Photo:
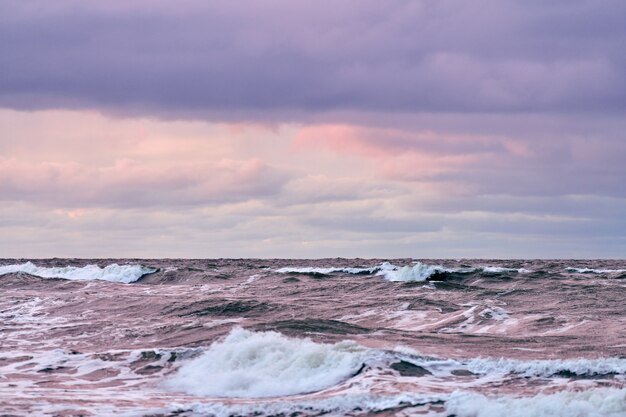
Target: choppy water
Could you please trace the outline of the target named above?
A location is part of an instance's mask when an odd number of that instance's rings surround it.
[[[394,260],[327,259],[321,260],[56,260],[34,261],[0,259],[0,415],[33,416],[159,416],[302,415],[453,416],[626,416],[626,261],[602,261]]]

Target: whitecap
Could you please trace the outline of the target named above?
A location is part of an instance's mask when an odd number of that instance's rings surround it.
[[[494,375],[517,374],[527,377],[555,377],[562,373],[583,376],[594,376],[615,374],[626,375],[626,359],[612,357],[606,358],[587,359],[583,358],[575,359],[548,359],[524,360],[505,358],[476,358],[461,360],[432,358],[408,357],[403,359],[420,366],[425,367],[434,372],[446,374],[452,370],[461,368],[479,375]]]
[[[204,354],[182,365],[177,374],[167,381],[166,386],[173,390],[195,395],[215,397],[248,398],[275,397],[313,392],[334,386],[356,374],[365,361],[368,350],[353,342],[346,341],[335,344],[320,344],[307,339],[294,339],[275,332],[253,332],[236,327],[224,340],[212,344]]]
[[[328,275],[334,273],[343,273],[359,275],[362,274],[372,274],[380,269],[379,267],[363,268],[337,267],[284,267],[276,270],[275,272],[283,274],[305,274]]]
[[[523,268],[512,268],[492,266],[484,266],[482,267],[481,268],[482,272],[488,274],[511,273],[529,273],[533,271]]]
[[[461,392],[454,392],[445,404],[446,411],[445,415],[455,415],[459,417],[538,417],[542,416],[563,417],[581,416],[590,417],[622,417],[626,415],[626,389],[603,388],[605,389],[592,389],[584,391],[565,391],[547,395],[543,394],[530,397],[516,397],[508,396],[488,397],[477,393]]]
[[[370,412],[376,412],[397,409],[413,405],[422,406],[427,410],[429,403],[439,403],[445,400],[449,395],[440,394],[436,396],[405,392],[394,395],[379,395],[372,393],[352,392],[344,395],[336,395],[326,398],[296,398],[263,400],[257,400],[253,403],[194,403],[190,404],[180,403],[173,403],[167,410],[158,410],[165,413],[174,411],[187,410],[199,415],[209,415],[215,417],[250,416],[308,415],[326,415],[330,416],[359,415],[366,415]]]
[[[386,280],[394,282],[416,282],[425,281],[439,273],[452,273],[467,274],[477,272],[482,272],[486,274],[513,273],[529,273],[533,271],[523,268],[512,268],[493,266],[465,267],[445,267],[441,265],[433,265],[421,262],[417,262],[412,265],[402,266],[395,265],[388,262],[385,262],[377,266],[366,268],[340,267],[333,266],[327,267],[285,267],[274,270],[275,272],[283,274],[298,273],[296,274],[329,275],[335,273],[341,273],[357,275],[372,275],[383,276]]]
[[[559,359],[549,360],[519,360],[502,358],[500,359],[484,359],[479,358],[470,360],[466,364],[467,368],[472,372],[481,374],[504,373],[512,373],[536,377],[549,377],[561,373],[570,373],[582,376],[588,376],[612,374],[626,374],[626,359],[614,358],[582,359],[567,359],[563,360]]]
[[[567,272],[576,273],[580,273],[584,274],[589,273],[598,274],[625,273],[626,269],[603,269],[583,268],[569,267],[565,268]]]
[[[463,274],[475,272],[478,269],[469,267],[470,268],[449,268],[439,265],[432,265],[420,262],[418,262],[411,266],[405,266],[401,267],[385,262],[380,266],[380,270],[376,275],[383,276],[386,280],[396,282],[425,281],[437,273],[459,273]]]
[[[61,267],[39,267],[31,262],[26,263],[0,266],[0,275],[20,272],[44,278],[61,278],[71,280],[103,280],[112,282],[127,283],[135,282],[144,275],[151,273],[156,272],[156,269],[147,267],[140,265],[124,265],[112,264],[102,268],[96,265],[89,265],[82,267],[75,267],[71,266]]]

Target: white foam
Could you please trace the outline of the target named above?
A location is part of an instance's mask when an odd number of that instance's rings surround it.
[[[275,272],[285,274],[290,273],[313,274],[328,275],[334,273],[359,274],[375,274],[378,276],[382,276],[389,281],[400,282],[421,281],[425,281],[437,273],[455,273],[466,274],[476,272],[483,272],[487,274],[510,273],[528,273],[533,271],[523,268],[511,268],[492,266],[468,267],[445,267],[441,265],[434,265],[418,262],[412,265],[402,266],[397,266],[385,261],[381,265],[368,268],[328,267],[285,267],[277,269]]]
[[[275,270],[278,273],[287,274],[292,273],[309,274],[313,274],[328,275],[334,273],[361,274],[371,274],[379,270],[379,267],[363,268],[332,267],[286,267]]]
[[[487,397],[478,393],[458,392],[451,395],[445,405],[447,415],[455,415],[459,417],[542,417],[546,416],[555,417],[622,417],[626,415],[626,389],[593,389],[579,392],[566,391],[548,395],[539,395],[531,397],[513,397],[509,396]]]
[[[621,273],[625,273],[626,269],[601,269],[585,268],[581,268],[567,267],[566,270],[567,272],[580,273],[589,273],[602,274]]]
[[[510,316],[508,311],[500,307],[493,306],[489,306],[479,312],[479,316],[483,319],[489,319],[498,321],[502,321],[510,319]]]
[[[614,358],[554,360],[519,360],[502,358],[500,359],[489,359],[475,358],[464,363],[471,372],[482,374],[503,373],[512,373],[521,374],[525,376],[548,377],[556,374],[560,372],[571,372],[578,375],[603,375],[612,373],[621,374],[626,374],[626,359]]]
[[[195,415],[208,415],[216,417],[246,416],[309,415],[327,415],[331,416],[360,415],[365,414],[364,410],[371,412],[390,410],[412,404],[425,405],[443,400],[448,396],[441,394],[436,396],[405,392],[394,395],[379,395],[371,393],[351,393],[316,399],[311,398],[273,399],[269,401],[263,401],[257,400],[253,403],[218,403],[172,404],[168,409],[161,412],[181,410],[192,410]]]
[[[528,377],[551,377],[563,372],[570,372],[582,376],[591,376],[613,374],[626,375],[626,359],[616,358],[576,359],[532,360],[523,360],[503,358],[476,358],[464,360],[407,357],[403,359],[437,372],[447,372],[455,369],[462,368],[479,375],[493,375],[518,374]]]
[[[72,280],[102,280],[123,283],[129,283],[134,282],[146,274],[155,272],[157,270],[140,265],[124,265],[112,264],[100,269],[97,265],[88,265],[84,267],[75,267],[71,266],[63,267],[39,267],[31,262],[26,263],[0,266],[0,275],[22,272],[44,278],[60,278]]]
[[[472,302],[461,305],[463,306],[470,307],[463,311],[458,311],[446,315],[444,319],[432,324],[435,325],[449,325],[439,329],[439,331],[457,333],[455,332],[480,334],[485,333],[506,333],[519,324],[519,319],[510,316],[510,312],[503,308],[495,305],[497,301],[491,300],[484,300],[484,302]]]
[[[290,395],[317,391],[334,386],[355,374],[363,364],[367,353],[366,349],[353,342],[346,341],[335,344],[319,344],[307,339],[293,339],[275,332],[252,332],[236,327],[224,340],[213,344],[203,355],[181,366],[177,374],[166,383],[169,388],[195,395],[218,397],[257,398]]]
[[[506,272],[521,273],[519,274],[525,273],[529,273],[533,271],[523,268],[509,268],[505,267],[487,266],[486,266],[481,267],[483,273],[491,274],[508,273]]]
[[[401,267],[385,262],[380,267],[377,275],[383,276],[386,280],[396,282],[425,281],[436,273],[471,273],[476,271],[476,268],[449,268],[438,265],[431,265],[419,262],[415,263],[414,265]]]

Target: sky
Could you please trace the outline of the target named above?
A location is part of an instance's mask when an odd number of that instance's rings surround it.
[[[256,1],[0,0],[0,257],[182,257],[205,258],[230,257],[295,258],[344,257],[431,258],[626,258],[626,3],[622,0],[476,0],[472,1],[428,0],[262,0]]]

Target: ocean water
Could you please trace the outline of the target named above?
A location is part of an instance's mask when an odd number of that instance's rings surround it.
[[[133,259],[87,260],[61,259],[32,261],[0,259],[0,415],[21,416],[323,416],[453,416],[457,417],[536,416],[626,416],[626,261],[608,261],[349,259],[296,260],[139,260]]]

